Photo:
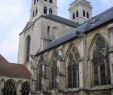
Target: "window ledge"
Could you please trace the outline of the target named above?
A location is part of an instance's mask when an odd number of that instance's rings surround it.
[[[88,89],[91,90],[104,90],[107,89],[105,90],[112,89],[113,89],[113,85],[101,85],[99,86],[95,86],[91,88]]]

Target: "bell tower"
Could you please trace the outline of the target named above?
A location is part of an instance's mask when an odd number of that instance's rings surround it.
[[[42,15],[50,14],[57,15],[57,0],[32,0],[32,5],[30,13],[30,20],[34,19]]]
[[[92,8],[91,3],[85,0],[75,0],[74,2],[70,4],[69,13],[70,11],[70,18],[72,21],[76,21],[75,22],[80,24],[83,23],[92,17]]]

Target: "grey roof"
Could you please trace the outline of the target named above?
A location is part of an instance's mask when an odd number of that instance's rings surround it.
[[[92,18],[85,23],[79,27],[77,28],[73,31],[67,34],[62,37],[51,42],[45,49],[40,52],[37,52],[36,55],[37,56],[47,51],[60,45],[74,39],[79,37],[80,35],[81,34],[89,32],[94,29],[100,26],[106,24],[104,23],[113,22],[113,7],[100,14]]]
[[[74,22],[74,21],[69,20],[65,18],[58,16],[49,14],[47,15],[42,15],[42,17],[43,17],[57,21],[61,23],[63,23],[70,26],[75,27],[75,28],[79,26],[79,24]]]

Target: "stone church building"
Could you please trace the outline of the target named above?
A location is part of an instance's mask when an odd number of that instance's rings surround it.
[[[8,82],[4,78],[0,79],[0,84],[1,92],[3,92],[3,95],[113,95],[113,7],[94,17],[92,17],[92,8],[91,3],[86,0],[76,0],[69,5],[69,11],[70,19],[66,19],[57,15],[57,0],[32,0],[32,6],[30,12],[30,19],[23,30],[20,34],[19,48],[18,61],[17,67],[15,66],[12,68],[21,68],[17,71],[15,70],[14,76],[12,72],[11,73],[13,76],[8,76],[8,74],[3,74],[9,79],[13,81],[20,80],[17,83],[21,82],[21,86],[19,86],[20,90],[17,90],[18,86],[15,86],[15,90],[10,90],[14,82],[9,82],[10,86],[4,85]],[[22,86],[23,82],[28,83]],[[5,87],[9,90],[4,91]],[[7,68],[7,61],[5,61],[6,66]],[[0,63],[5,63],[0,60]]]

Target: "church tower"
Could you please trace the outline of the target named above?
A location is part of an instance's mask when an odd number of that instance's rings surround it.
[[[74,2],[70,4],[69,13],[70,11],[70,18],[71,20],[76,22],[80,24],[83,23],[92,17],[92,8],[91,3],[85,0],[78,0],[74,1]]]
[[[32,0],[32,5],[30,14],[30,18],[31,20],[45,14],[45,15],[48,14],[52,14],[57,15],[57,0]]]

